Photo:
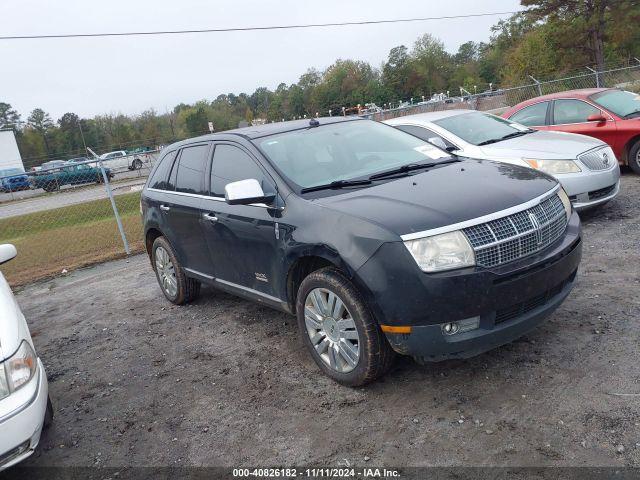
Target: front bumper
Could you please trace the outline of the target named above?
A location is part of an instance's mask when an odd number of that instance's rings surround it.
[[[39,442],[47,406],[48,392],[48,386],[45,369],[38,358],[38,388],[31,400],[13,412],[9,412],[0,419],[0,471],[22,461],[33,453]]]
[[[412,326],[412,334],[387,334],[390,343],[397,352],[431,361],[472,356],[513,340],[536,326],[556,309],[572,289],[581,256],[580,222],[575,211],[571,217],[564,236],[553,245],[537,254],[491,269],[471,268],[437,274],[426,274],[420,270],[402,242],[385,244],[357,273],[357,282],[361,282],[372,311],[380,324],[392,326]],[[444,335],[441,324],[479,317],[479,328],[464,333]]]
[[[579,211],[594,207],[607,202],[612,199],[619,193],[620,185],[619,181],[620,175],[619,165],[615,164],[612,169],[601,171],[589,171],[583,166],[583,172],[572,174],[560,174],[555,176],[561,183],[570,198],[575,209]]]
[[[558,285],[552,294],[545,295],[541,301],[532,301],[536,306],[529,310],[519,305],[522,314],[511,316],[506,320],[498,322],[498,317],[491,315],[480,316],[480,328],[471,331],[454,335],[443,335],[441,325],[434,325],[413,327],[412,334],[387,334],[388,341],[396,351],[414,356],[418,360],[422,362],[435,362],[450,359],[469,358],[511,342],[532,330],[540,324],[557,309],[574,287],[576,271],[569,278]]]

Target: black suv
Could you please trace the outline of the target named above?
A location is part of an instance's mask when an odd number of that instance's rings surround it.
[[[572,288],[581,256],[580,222],[565,193],[555,179],[534,170],[505,164],[456,157],[395,128],[365,119],[325,118],[263,125],[190,139],[168,146],[152,171],[141,198],[147,250],[164,295],[174,304],[189,302],[199,294],[201,282],[297,315],[301,335],[316,363],[328,375],[344,385],[362,385],[386,372],[395,352],[412,356],[421,362],[472,356],[510,341],[532,329],[559,306]]]

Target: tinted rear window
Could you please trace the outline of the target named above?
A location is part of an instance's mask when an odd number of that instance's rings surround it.
[[[160,162],[154,172],[149,182],[149,188],[164,190],[169,189],[168,182],[168,178],[176,153],[175,151],[170,152],[160,159]]]
[[[205,167],[205,160],[209,149],[209,145],[200,145],[192,147],[182,148],[177,167],[175,191],[184,193],[203,194],[203,175]]]

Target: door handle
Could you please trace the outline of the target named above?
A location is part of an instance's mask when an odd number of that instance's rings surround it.
[[[160,208],[163,211],[169,211],[170,209],[170,207],[162,204],[161,203]]]
[[[202,215],[204,219],[213,223],[218,221],[218,219],[214,214],[206,213]]]

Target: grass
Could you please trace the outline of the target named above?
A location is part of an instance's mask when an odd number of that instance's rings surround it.
[[[4,219],[0,219],[0,243],[13,243],[18,250],[18,257],[2,266],[2,272],[10,283],[15,286],[60,273],[63,269],[70,270],[83,266],[124,256],[124,249],[109,199],[102,199],[93,201]],[[126,236],[132,252],[138,252],[144,249],[139,205],[140,191],[115,197],[117,207],[121,217]]]

